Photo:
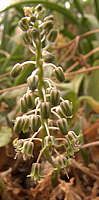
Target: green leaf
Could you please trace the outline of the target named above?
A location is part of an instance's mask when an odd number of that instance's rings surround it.
[[[96,17],[95,15],[89,14],[85,14],[85,17],[87,21],[86,23],[88,23],[88,27],[90,31],[91,30],[99,29],[99,22]],[[98,40],[99,40],[99,35],[97,32],[95,35]],[[88,35],[88,38],[92,38],[95,37],[90,35],[90,37]],[[87,24],[86,25],[87,27]]]
[[[83,73],[82,74],[78,74],[75,78],[73,82],[74,88],[75,93],[78,94],[80,92],[80,88],[82,83],[85,78],[86,75]]]
[[[58,89],[63,90],[69,90],[73,91],[74,89],[74,85],[71,83],[54,83]]]
[[[12,133],[11,128],[7,127],[2,127],[0,130],[0,147],[2,147],[8,144],[9,143],[12,136]]]
[[[73,130],[77,135],[81,135],[80,138],[80,143],[83,144],[84,144],[84,138],[82,133],[83,131],[83,118],[82,117],[78,119],[75,124],[73,128]],[[82,149],[80,150],[82,155],[83,159],[87,165],[89,162],[89,158],[87,149]]]
[[[72,32],[67,30],[68,29],[63,29],[59,31],[61,32],[59,33],[61,33],[65,36],[69,37],[70,39],[74,39],[76,37]]]
[[[25,82],[28,76],[31,74],[35,67],[35,65],[31,64],[30,66],[30,63],[28,67],[26,66],[19,76],[17,78],[15,82],[15,85],[19,85]]]
[[[3,22],[4,28],[2,32],[1,43],[0,47],[3,49],[6,49],[6,44],[8,40],[8,38],[6,36],[8,32],[8,27],[9,29],[8,24],[8,11],[7,11],[4,16],[4,21],[3,19],[4,24]]]
[[[74,115],[77,111],[79,107],[79,101],[74,91],[71,91],[70,90],[62,92],[62,97],[67,100],[67,99],[71,101],[73,105],[73,113]]]
[[[81,4],[81,1],[79,0],[74,0],[75,7],[77,8],[78,12],[79,12],[83,15],[82,16],[84,15],[83,8]]]
[[[96,100],[99,101],[99,70],[96,70],[92,72],[89,78],[87,85],[86,91],[86,95],[91,96]]]
[[[49,2],[41,0],[35,1],[37,0],[27,0],[29,1],[24,1],[13,4],[12,4],[6,8],[4,10],[0,11],[0,13],[5,12],[5,11],[10,9],[11,8],[15,8],[19,6],[19,7],[23,5],[29,5],[30,4],[31,5],[36,4],[36,5],[40,3],[44,5],[46,7],[52,10],[54,10],[62,14],[70,20],[75,24],[79,24],[77,18],[73,16],[71,12],[67,9],[62,6],[58,5],[57,3]]]
[[[20,61],[20,57],[18,56],[22,55],[24,59],[24,51],[25,51],[24,47],[21,43],[19,44],[14,46],[14,48],[13,48],[9,58],[5,59],[4,65],[3,63],[1,70],[3,74],[4,73],[8,70],[6,69],[12,64],[10,64],[12,60],[13,57],[17,55],[16,62],[19,62]],[[22,61],[22,56],[21,59]]]
[[[89,96],[82,96],[78,99],[81,101],[83,100],[87,101],[87,102],[96,113],[99,113],[99,102],[94,99],[93,97]]]
[[[97,19],[99,20],[99,0],[94,0],[94,4],[95,6]]]

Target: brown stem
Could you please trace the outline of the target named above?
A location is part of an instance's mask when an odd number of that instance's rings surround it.
[[[66,71],[65,76],[71,76],[76,75],[80,73],[92,71],[99,69],[99,66],[92,66],[94,67],[87,68],[83,68],[74,72],[67,73]]]
[[[98,47],[94,49],[82,57],[85,59],[87,58],[98,51],[99,51],[99,47]],[[66,70],[66,73],[72,71],[78,64],[79,66],[79,62],[77,60],[77,62],[73,64],[70,68]]]
[[[4,90],[0,90],[0,94],[5,93],[3,92],[8,92],[13,90],[16,89],[23,87],[27,87],[27,83],[26,83],[24,84],[23,84],[9,88],[3,89]]]
[[[95,29],[97,30],[94,30],[87,32],[83,34],[79,37],[80,40],[83,39],[83,38],[88,36],[89,35],[99,32],[99,29]],[[67,47],[72,44],[72,42],[76,39],[74,39],[68,42],[64,45],[58,48],[58,50],[60,50]]]
[[[0,75],[0,79],[4,78],[5,77],[10,75],[10,72],[7,72],[7,73]]]

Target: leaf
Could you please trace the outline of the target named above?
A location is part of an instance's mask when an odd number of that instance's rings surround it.
[[[82,2],[79,0],[74,0],[75,7],[77,8],[78,12],[80,12],[82,15],[83,17],[84,13],[83,11]]]
[[[95,70],[97,71],[93,71],[90,76],[87,84],[86,95],[91,96],[96,100],[99,101],[99,70]]]
[[[83,96],[79,98],[80,101],[84,100],[87,101],[87,102],[96,113],[99,113],[99,102],[94,99],[93,97],[89,96]]]
[[[87,77],[84,88],[84,94],[88,97],[83,97],[83,101],[84,99],[86,103],[87,102],[85,105],[86,114],[88,114],[88,113],[91,109],[91,108],[97,113],[99,113],[99,101],[98,103],[99,99],[99,70],[98,70],[91,72],[91,74],[92,75],[88,76]],[[96,60],[94,63],[94,65],[98,65],[99,64],[99,60]]]
[[[70,39],[74,39],[75,37],[75,36],[72,32],[67,30],[68,29],[63,29],[59,31],[61,32],[59,33],[61,33],[65,36],[69,37]]]
[[[86,75],[83,73],[82,74],[78,74],[75,78],[73,82],[74,86],[74,90],[77,95],[80,91],[80,88],[82,83],[85,78]]]
[[[6,49],[6,44],[8,40],[8,38],[6,36],[8,32],[8,27],[9,29],[8,24],[8,11],[7,11],[4,16],[4,20],[2,21],[4,21],[3,25],[4,27],[2,32],[1,43],[0,47],[3,49]]]
[[[32,64],[31,66],[29,63],[29,66],[24,68],[24,69],[21,73],[17,78],[15,82],[15,85],[19,85],[25,82],[28,76],[31,74],[35,67],[36,66]]]
[[[13,57],[17,55],[16,62],[18,62],[23,59],[22,58],[21,56],[21,60],[19,56],[22,55],[24,59],[25,54],[24,56],[24,51],[25,51],[24,47],[21,43],[19,44],[14,46],[14,47],[11,52],[10,57],[6,59],[5,60],[4,64],[3,64],[1,69],[2,73],[5,73],[6,72],[8,67],[10,67],[8,66],[12,64],[10,64],[11,62]]]
[[[74,85],[71,83],[54,83],[58,89],[63,90],[72,90],[70,91],[74,90]]]
[[[73,113],[74,115],[77,111],[79,107],[79,102],[77,97],[74,91],[68,90],[61,92],[63,98],[67,100],[67,99],[71,101],[73,104]]]
[[[90,30],[92,30],[99,29],[99,22],[95,16],[96,15],[89,14],[85,14],[85,17],[88,21],[89,26],[88,24]],[[97,38],[98,41],[99,39],[99,34],[98,33],[95,34]]]
[[[95,6],[97,19],[99,20],[99,1],[98,0],[94,0],[94,4]]]
[[[8,144],[9,143],[12,136],[12,133],[11,128],[7,127],[2,127],[0,130],[0,147],[2,147]]]
[[[5,11],[10,9],[11,8],[15,8],[19,6],[19,7],[23,5],[27,5],[32,4],[30,5],[36,4],[36,5],[40,3],[44,5],[46,7],[52,10],[54,10],[62,14],[69,19],[75,24],[79,24],[79,23],[76,17],[74,17],[70,11],[62,6],[58,5],[57,3],[49,2],[41,0],[36,1],[34,0],[27,0],[29,1],[24,1],[13,4],[12,4],[6,8],[4,10],[0,11],[0,13],[5,12]]]
[[[81,135],[80,139],[80,143],[83,144],[84,144],[84,138],[82,132],[83,134],[83,118],[82,117],[78,119],[74,125],[73,130],[78,136],[80,134]],[[80,150],[84,161],[85,161],[86,164],[90,163],[89,162],[88,152],[87,149],[82,149]]]

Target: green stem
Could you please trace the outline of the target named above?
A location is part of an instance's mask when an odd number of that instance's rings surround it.
[[[43,69],[42,54],[42,46],[40,34],[40,30],[39,32],[39,37],[37,42],[36,43],[36,52],[37,50],[36,55],[36,65],[38,69],[38,90],[39,98],[41,102],[44,102],[45,98],[44,97],[44,88],[45,90],[44,85],[44,78]],[[44,147],[44,139],[46,135],[47,137],[47,132],[45,124],[45,122],[48,123],[47,120],[43,119],[41,114],[41,118],[42,134],[42,150]],[[54,166],[55,166],[55,165],[50,155],[49,154],[49,150],[45,149],[45,155],[47,160]],[[38,29],[39,31],[39,27],[37,27]]]
[[[42,103],[44,100],[43,92],[44,86],[44,79],[43,70],[42,55],[42,46],[41,41],[40,34],[39,32],[39,36],[36,46],[37,51],[36,58],[36,66],[37,66],[39,70],[38,71],[38,88],[39,98]],[[42,142],[44,145],[44,137],[47,135],[45,126],[44,121],[44,120],[41,115],[41,119],[42,131],[43,134],[42,135],[43,139],[42,137]]]
[[[40,35],[39,37],[39,41],[38,41],[36,46],[37,48],[37,49],[36,64],[39,69],[38,74],[39,82],[38,83],[38,87],[39,97],[41,101],[44,101],[43,92],[44,91],[42,91],[44,87],[43,74],[43,66],[41,65],[43,65],[41,60],[42,58],[42,49]]]

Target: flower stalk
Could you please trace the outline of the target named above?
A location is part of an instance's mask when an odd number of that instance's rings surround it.
[[[25,61],[23,64],[17,63],[12,70],[11,74],[14,78],[19,75],[26,65],[32,62],[34,66],[35,64],[35,69],[32,73],[27,79],[27,83],[28,87],[26,94],[20,98],[20,106],[22,115],[15,120],[14,129],[16,133],[21,133],[32,132],[31,137],[24,139],[20,140],[16,139],[13,144],[16,149],[17,153],[23,154],[23,159],[32,159],[35,149],[35,141],[41,143],[41,149],[37,159],[36,157],[36,163],[33,162],[30,176],[35,180],[39,181],[42,176],[41,171],[42,162],[41,158],[44,154],[46,160],[47,160],[52,164],[54,171],[58,173],[64,166],[64,168],[68,166],[70,162],[71,158],[79,149],[79,137],[71,129],[69,125],[68,120],[72,120],[73,113],[72,108],[72,104],[69,100],[65,100],[61,97],[61,93],[56,87],[56,83],[49,78],[45,77],[44,70],[51,67],[53,68],[53,74],[58,82],[64,82],[65,78],[64,73],[62,67],[57,67],[53,62],[53,55],[49,51],[49,45],[56,41],[57,35],[57,31],[54,27],[54,18],[52,15],[45,17],[45,9],[40,4],[34,8],[24,8],[25,16],[21,20],[19,24],[21,28],[24,32],[24,42],[35,56],[35,61]],[[60,150],[60,146],[64,146],[64,157],[62,157]],[[61,136],[62,137],[58,137],[58,132],[60,132]],[[41,138],[39,138],[39,133],[41,133]],[[58,155],[58,160],[56,163],[56,158]]]

